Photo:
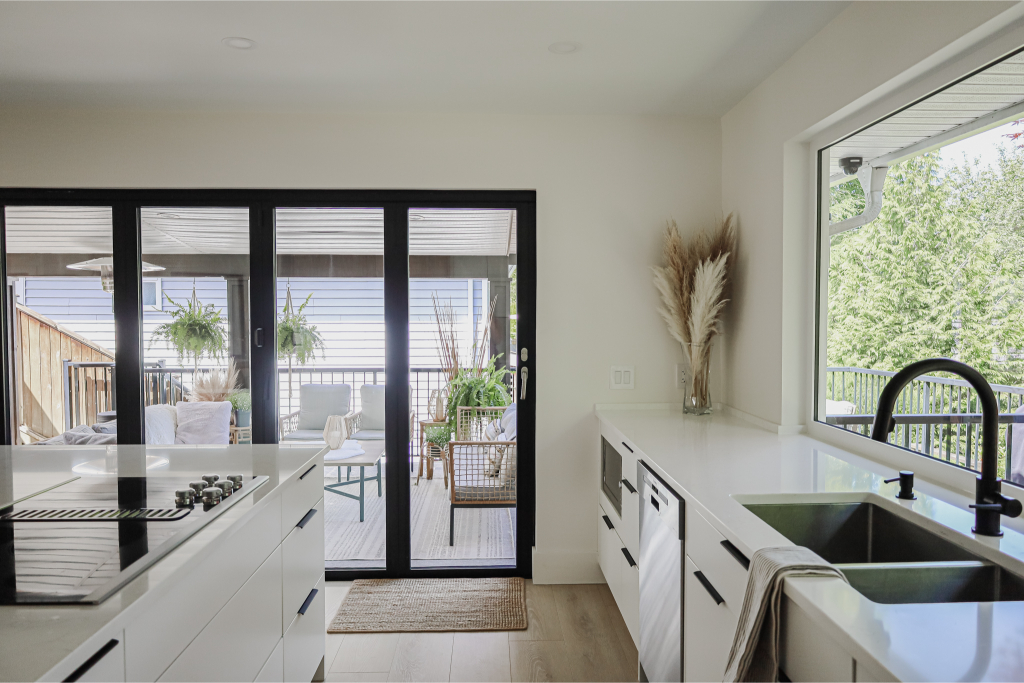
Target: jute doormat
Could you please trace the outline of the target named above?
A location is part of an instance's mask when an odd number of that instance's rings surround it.
[[[328,633],[516,630],[527,629],[527,616],[524,579],[516,578],[455,579],[372,579],[355,581],[327,630]]]

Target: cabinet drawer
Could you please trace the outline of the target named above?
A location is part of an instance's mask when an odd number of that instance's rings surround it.
[[[294,526],[282,544],[283,574],[283,607],[282,634],[309,592],[324,573],[325,559],[324,542],[324,499],[322,498],[299,521],[306,520],[303,527]]]
[[[263,509],[220,545],[215,544],[185,580],[154,602],[152,606],[125,627],[125,662],[127,679],[133,681],[155,681],[278,547],[281,523],[281,497],[268,497]]]
[[[316,592],[303,614],[293,613],[293,619],[284,636],[284,681],[310,681],[325,656],[325,600],[324,579],[323,574],[312,590]]]
[[[318,456],[306,465],[295,475],[295,479],[284,486],[282,496],[282,533],[278,540],[282,540],[301,519],[323,496],[324,477],[322,456]]]
[[[278,640],[277,644],[267,661],[255,679],[255,683],[283,683],[284,679],[283,668],[283,638]]]
[[[281,589],[282,581],[281,552],[280,548],[269,557],[158,680],[177,681],[254,681],[281,637]]]
[[[640,512],[637,471],[637,464],[638,460],[635,454],[630,452],[624,442],[619,449],[623,456],[622,465],[622,477],[623,481],[621,490],[622,502],[621,527],[617,529],[621,539],[634,558],[639,558],[639,526]],[[629,448],[635,448],[630,444]]]
[[[704,586],[698,577],[699,568],[688,555],[684,565],[683,681],[722,681],[731,648],[737,621],[725,602],[717,603],[708,588]],[[710,587],[717,590],[717,586]]]
[[[121,682],[125,681],[125,659],[124,636],[122,630],[107,630],[106,633],[97,634],[39,679],[41,681],[62,681],[73,677],[79,681],[100,681]],[[5,652],[5,656],[17,656]]]
[[[621,543],[614,527],[614,518],[599,505],[597,522],[598,542],[598,553],[599,565],[614,596],[617,589],[616,585],[619,579],[619,565],[615,555],[621,555],[620,551]]]
[[[640,600],[639,569],[636,564],[630,566],[623,556],[620,566],[620,576],[619,580],[620,590],[620,595],[616,597],[616,601],[635,646],[639,647],[639,626],[640,622],[639,605]]]
[[[781,606],[782,613],[779,649],[780,653],[780,667],[791,681],[851,682],[856,679],[854,660],[802,610],[784,595]]]
[[[739,554],[739,549],[722,544],[728,540],[721,534],[690,505],[686,519],[685,550],[725,599],[730,608],[736,613],[740,611],[745,593],[748,574],[747,570],[736,555],[730,552],[730,548]]]

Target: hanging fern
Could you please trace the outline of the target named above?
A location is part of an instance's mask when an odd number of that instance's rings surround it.
[[[452,425],[456,424],[458,408],[462,406],[483,406],[487,407],[508,405],[513,401],[504,380],[510,372],[507,368],[496,368],[496,362],[502,355],[490,357],[485,367],[479,370],[463,367],[448,385],[449,397],[447,408],[448,422]]]
[[[315,325],[309,324],[303,312],[310,301],[313,294],[308,295],[305,301],[296,309],[291,305],[290,292],[277,327],[278,359],[293,359],[302,365],[313,359],[317,350],[321,351],[322,357],[325,344]]]
[[[201,305],[193,291],[193,297],[185,304],[177,303],[165,294],[165,298],[177,309],[171,311],[172,321],[158,326],[152,334],[150,345],[158,341],[164,341],[176,351],[179,363],[188,358],[197,369],[201,357],[209,356],[215,359],[220,358],[226,346],[227,333],[223,327],[224,320],[213,304]]]

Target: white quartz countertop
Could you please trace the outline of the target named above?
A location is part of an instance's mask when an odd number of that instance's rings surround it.
[[[1003,519],[1003,538],[976,537],[971,531],[974,519],[967,497],[917,479],[917,501],[894,501],[898,485],[882,483],[897,474],[895,469],[802,435],[782,437],[730,415],[684,416],[676,411],[647,409],[629,410],[598,409],[603,428],[628,442],[639,458],[666,479],[703,516],[749,557],[758,548],[790,544],[784,537],[744,507],[741,502],[758,502],[758,496],[772,496],[785,503],[786,496],[820,495],[824,499],[858,501],[878,494],[873,501],[899,505],[925,517],[924,526],[1020,575],[1024,575],[1024,527],[1020,519]],[[881,674],[908,681],[989,680],[1024,681],[1024,602],[924,604],[879,604],[870,601],[840,579],[804,578],[786,581],[786,593],[853,657]]]
[[[35,681],[83,644],[129,611],[141,610],[186,574],[191,561],[217,545],[217,540],[237,528],[240,521],[258,508],[267,495],[310,463],[324,448],[320,446],[239,445],[208,447],[183,446],[169,447],[124,446],[88,447],[0,447],[0,500],[16,500],[78,476],[142,476],[182,480],[181,488],[204,473],[237,474],[269,477],[268,481],[241,500],[99,605],[0,605],[0,681]]]

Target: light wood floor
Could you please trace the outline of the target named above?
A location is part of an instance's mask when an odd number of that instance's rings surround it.
[[[496,632],[342,634],[326,634],[326,681],[636,681],[638,654],[607,585],[534,585],[528,580],[527,593],[529,627],[526,631]],[[326,587],[326,619],[330,622],[350,586],[351,582],[327,582]]]

